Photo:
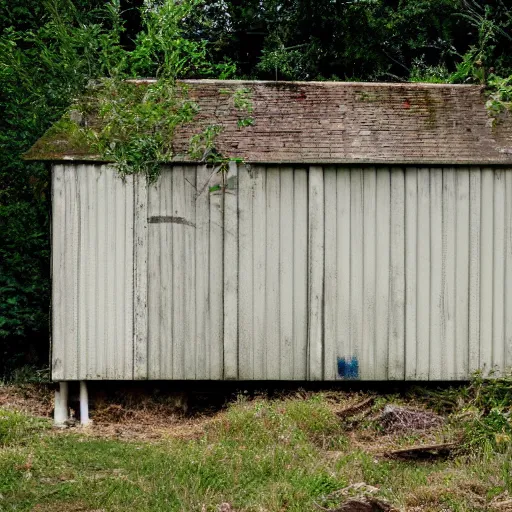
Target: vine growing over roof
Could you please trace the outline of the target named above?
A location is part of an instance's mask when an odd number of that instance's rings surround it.
[[[203,0],[166,0],[159,2],[147,0],[142,9],[142,30],[135,39],[135,48],[129,52],[120,45],[120,34],[124,27],[118,16],[119,9],[111,11],[114,18],[113,26],[119,35],[112,39],[105,57],[107,77],[90,82],[86,92],[77,99],[72,109],[51,130],[65,130],[70,140],[78,145],[86,144],[103,160],[113,162],[122,176],[144,173],[151,182],[157,179],[162,163],[171,161],[173,157],[173,139],[176,129],[183,124],[193,121],[200,108],[188,98],[187,86],[176,79],[192,74],[198,76],[228,78],[234,73],[234,66],[228,61],[218,64],[211,63],[208,58],[207,41],[186,39],[183,28],[185,19],[202,4]],[[222,129],[208,127],[205,132],[194,137],[190,149],[191,155],[202,155],[213,146],[212,138],[218,135]],[[234,92],[235,108],[249,110],[247,100],[242,93]],[[221,163],[229,159],[225,156],[211,153],[208,161]],[[156,76],[155,80],[136,79],[145,73]],[[96,119],[93,123],[88,122],[90,118]]]

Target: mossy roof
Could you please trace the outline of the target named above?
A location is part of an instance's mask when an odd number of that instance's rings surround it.
[[[509,111],[492,118],[485,106],[486,96],[483,87],[470,85],[399,83],[293,82],[185,80],[189,98],[200,106],[195,120],[180,127],[173,138],[173,161],[193,161],[187,152],[190,138],[210,125],[219,125],[223,128],[215,142],[217,151],[226,156],[243,158],[248,163],[346,164],[355,163],[380,164],[458,164],[465,165],[512,164],[512,116]],[[57,161],[66,160],[95,161],[102,160],[88,146],[77,140],[69,116],[46,132],[25,155],[25,159]],[[246,90],[254,112],[248,114],[236,108],[232,93],[242,88]],[[97,127],[101,121],[93,110],[81,121]],[[253,125],[239,127],[239,121],[249,115],[253,118]],[[142,86],[152,81],[137,81]]]

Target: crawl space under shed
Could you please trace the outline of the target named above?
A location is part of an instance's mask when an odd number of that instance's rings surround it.
[[[76,148],[63,134],[51,129],[25,157],[52,162],[52,379],[58,381],[158,379],[162,380],[465,380],[477,369],[502,371],[512,365],[512,117],[506,112],[493,117],[485,107],[486,95],[480,86],[421,84],[244,82],[201,80],[186,81],[189,97],[200,107],[195,120],[179,128],[174,140],[175,161],[164,164],[158,182],[149,185],[143,176],[120,177],[113,165],[102,161],[87,148]],[[219,153],[243,159],[243,163],[230,163],[228,172],[220,172],[187,156],[189,138],[212,124],[224,127],[215,142]],[[240,114],[232,97],[242,87],[253,106],[253,125],[239,127]]]

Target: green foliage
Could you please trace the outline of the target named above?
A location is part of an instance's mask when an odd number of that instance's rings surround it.
[[[468,391],[469,399],[463,408],[462,413],[467,415],[465,422],[467,442],[469,446],[501,451],[512,449],[512,375],[496,378],[483,378],[480,374],[476,374],[473,379]]]
[[[495,374],[485,377],[479,372],[473,375],[471,382],[467,385],[438,390],[425,388],[416,391],[414,396],[418,397],[422,396],[429,406],[441,413],[450,414],[450,421],[453,426],[462,428],[464,435],[464,443],[474,453],[491,453],[512,451],[512,374],[500,375]]]
[[[450,74],[444,64],[433,66],[426,65],[423,59],[417,59],[413,61],[413,65],[410,72],[409,81],[413,82],[430,83],[445,83],[450,79]]]
[[[92,108],[101,120],[99,130],[86,127],[81,129],[82,135],[90,146],[105,159],[114,162],[122,175],[138,173],[144,174],[153,182],[159,174],[159,163],[169,161],[172,157],[172,142],[175,129],[181,124],[192,120],[197,112],[197,106],[187,99],[186,88],[176,85],[174,80],[161,78],[155,83],[145,84],[115,80],[103,80],[100,85],[81,100],[85,105],[78,104],[77,108]]]
[[[229,78],[232,74],[234,66],[229,62],[212,63],[208,56],[208,40],[198,40],[187,37],[185,30],[186,23],[194,11],[202,9],[204,0],[191,0],[183,1],[167,0],[162,2],[148,1],[142,6],[142,28],[135,40],[135,49],[129,54],[129,74],[133,76],[150,76],[163,77],[167,79],[179,77],[184,78],[189,76],[202,77]]]
[[[49,170],[45,165],[23,162],[21,156],[64,111],[76,96],[81,92],[91,76],[104,74],[107,65],[104,58],[116,44],[117,32],[112,30],[115,24],[113,4],[98,8],[91,2],[59,2],[52,0],[37,3],[33,8],[23,0],[7,1],[0,1],[0,19],[3,23],[3,30],[0,36],[0,145],[3,149],[0,153],[0,248],[0,375],[6,374],[19,364],[44,364],[48,358],[49,252]]]
[[[251,98],[251,91],[246,88],[240,88],[235,91],[233,97],[233,101],[235,109],[239,112],[246,115],[246,116],[238,119],[237,124],[239,128],[250,126],[254,124],[254,118],[250,116],[253,111],[253,106]]]
[[[203,130],[203,131],[192,136],[190,143],[189,153],[192,159],[210,164],[215,164],[220,159],[222,159],[222,155],[219,154],[215,148],[215,140],[222,131],[222,126],[218,125],[210,125]]]
[[[489,97],[487,103],[487,107],[491,113],[491,114],[496,115],[506,110],[512,110],[512,75],[506,78],[499,77],[493,74],[489,77],[487,82],[489,93]]]
[[[14,369],[10,375],[8,383],[11,384],[21,386],[27,384],[45,384],[50,382],[50,366],[43,367],[32,365],[22,365]]]
[[[175,130],[180,125],[192,121],[197,113],[197,106],[187,99],[187,87],[176,83],[177,77],[219,75],[226,78],[232,69],[227,62],[216,64],[207,61],[207,41],[188,40],[185,36],[182,22],[202,4],[202,0],[190,0],[183,2],[167,0],[162,3],[147,2],[142,8],[142,29],[136,37],[133,51],[127,51],[120,47],[120,33],[124,27],[121,22],[114,23],[112,31],[118,30],[118,37],[111,38],[109,51],[111,68],[104,73],[111,78],[103,78],[84,95],[75,106],[79,117],[92,110],[99,119],[98,128],[80,126],[80,122],[73,121],[69,129],[79,144],[87,144],[106,161],[113,161],[122,175],[141,173],[146,175],[150,181],[156,180],[160,169],[160,163],[169,161],[173,158],[172,145]],[[156,82],[145,83],[128,79],[136,78],[142,74],[157,76]],[[206,136],[212,135],[212,130]]]

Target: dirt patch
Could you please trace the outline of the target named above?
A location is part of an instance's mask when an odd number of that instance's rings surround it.
[[[187,405],[183,395],[177,394],[156,397],[140,393],[130,393],[106,396],[99,393],[91,398],[91,406],[90,415],[92,422],[88,427],[81,427],[77,420],[77,426],[63,429],[55,429],[55,435],[78,433],[91,437],[130,440],[159,440],[167,438],[198,439],[204,434],[206,425],[214,421],[218,414],[215,410],[186,413]],[[12,386],[0,386],[0,408],[18,411],[37,417],[52,418],[54,403],[54,392],[51,385],[33,384]],[[70,399],[70,410],[72,417],[76,415],[78,406]]]
[[[25,384],[27,385],[9,386],[11,385],[0,386],[0,408],[19,411],[33,416],[46,418],[51,417],[53,410],[53,391],[48,385],[38,384]]]
[[[119,439],[130,441],[155,441],[172,438],[186,440],[200,439],[204,435],[207,425],[214,421],[214,418],[210,416],[198,416],[190,418],[181,417],[177,416],[173,417],[168,416],[164,417],[147,414],[142,422],[136,419],[131,419],[123,422],[117,421],[95,421],[92,414],[92,423],[86,427],[79,427],[62,430],[59,432],[66,433],[79,433],[88,437],[100,438]]]
[[[81,429],[88,436],[112,438],[130,440],[157,440],[167,438],[192,439],[199,439],[204,433],[205,427],[216,415],[213,411],[203,412],[190,411],[188,396],[180,393],[163,394],[155,396],[147,393],[137,393],[118,394],[112,397],[99,394],[95,397],[94,404],[90,415],[92,422],[91,426]]]
[[[113,391],[98,387],[90,392],[91,406],[90,415],[92,422],[88,427],[81,428],[78,421],[75,427],[55,430],[56,434],[77,433],[92,437],[131,440],[159,440],[170,438],[189,440],[202,438],[210,424],[219,419],[227,396],[215,397],[171,392],[155,389],[120,389],[115,387]],[[353,446],[368,453],[378,455],[384,452],[420,443],[431,444],[451,441],[440,421],[420,433],[410,428],[395,429],[391,432],[377,428],[385,405],[374,402],[375,395],[362,392],[327,391],[323,393],[332,412],[339,417]],[[34,416],[48,418],[52,416],[54,392],[52,385],[28,384],[13,386],[0,386],[0,408],[17,410]],[[315,392],[300,390],[276,395],[274,399],[293,397],[303,399],[311,397]],[[70,395],[71,416],[76,416],[79,410],[76,393]],[[428,412],[416,410],[423,416]]]

